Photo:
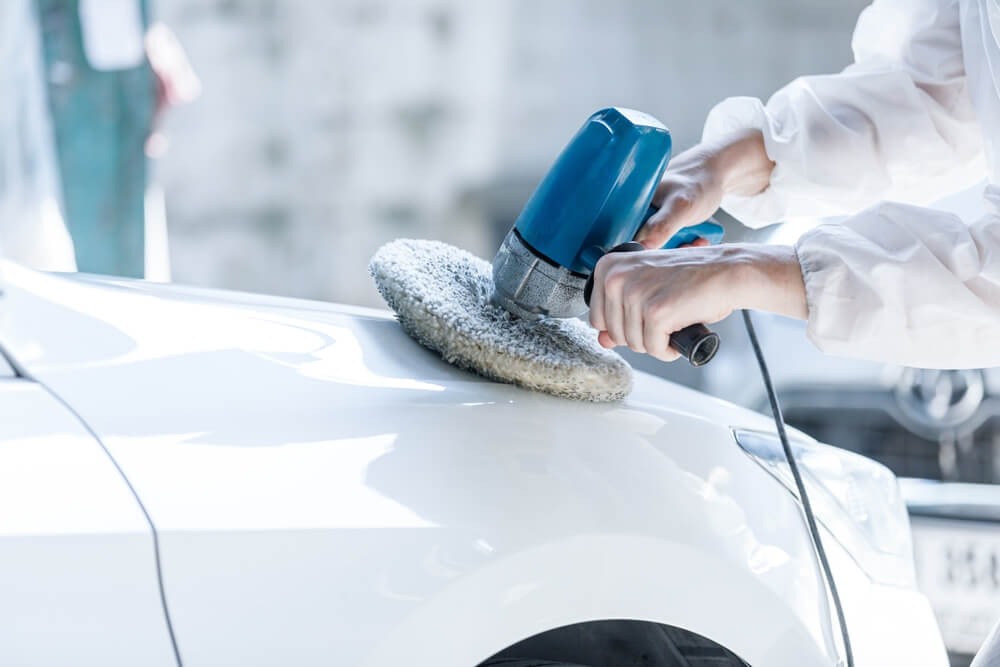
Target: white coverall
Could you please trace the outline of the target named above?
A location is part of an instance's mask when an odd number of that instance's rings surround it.
[[[722,207],[742,221],[755,227],[794,217],[851,215],[845,222],[817,226],[798,241],[796,248],[806,287],[809,338],[824,352],[912,366],[950,368],[1000,366],[1000,0],[877,0],[861,14],[852,41],[855,63],[839,74],[801,77],[774,94],[766,105],[753,98],[730,98],[713,109],[706,122],[704,140],[714,140],[737,128],[761,129],[767,153],[775,164],[769,187],[756,196],[727,196]],[[985,195],[990,212],[980,219],[964,221],[952,214],[918,206],[979,182],[987,176]],[[1000,667],[1000,625],[992,630],[973,667]]]
[[[860,15],[852,42],[856,62],[839,74],[801,77],[774,94],[766,105],[753,98],[730,98],[711,110],[703,136],[711,141],[738,127],[762,129],[767,154],[775,164],[769,187],[756,196],[727,196],[722,208],[753,227],[795,217],[852,215],[842,223],[821,225],[805,234],[795,245],[806,285],[809,338],[824,352],[912,366],[947,368],[1000,366],[1000,0],[877,0]],[[949,213],[917,207],[983,180],[990,180],[985,192],[991,211],[981,219],[964,221]]]

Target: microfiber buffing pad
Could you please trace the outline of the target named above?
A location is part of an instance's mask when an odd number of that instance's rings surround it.
[[[405,331],[423,345],[440,353],[446,361],[492,379],[572,399],[599,402],[620,400],[630,393],[632,382],[631,367],[616,353],[599,346],[595,331],[579,320],[550,318],[534,321],[516,318],[489,300],[493,289],[491,265],[485,261],[453,246],[435,241],[400,239],[387,244],[377,251],[370,262],[369,270],[380,293],[397,317]]]

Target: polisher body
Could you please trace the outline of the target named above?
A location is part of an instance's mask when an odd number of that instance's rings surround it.
[[[649,213],[651,201],[671,154],[671,135],[663,124],[645,113],[623,108],[607,108],[593,114],[568,144],[529,200],[502,244],[493,262],[494,301],[516,315],[524,317],[577,317],[588,310],[583,295],[584,286],[598,260],[610,249],[632,239]]]

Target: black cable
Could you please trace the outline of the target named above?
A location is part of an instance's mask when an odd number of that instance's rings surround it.
[[[749,311],[743,309],[742,314],[747,333],[757,360],[768,397],[779,438],[796,485],[810,534],[833,601],[841,630],[847,667],[854,667],[853,655],[847,626],[839,594],[808,496],[796,461],[787,436],[783,417],[762,350],[756,335]]]

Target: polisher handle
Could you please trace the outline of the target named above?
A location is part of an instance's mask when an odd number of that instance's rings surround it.
[[[693,242],[699,239],[704,239],[708,241],[710,245],[716,245],[720,243],[724,237],[725,231],[721,225],[711,219],[703,222],[680,229],[673,235],[663,247],[665,249],[673,249]]]
[[[691,325],[670,335],[669,344],[690,362],[693,366],[698,367],[706,364],[716,355],[720,342],[719,335],[700,323]],[[638,242],[632,241],[615,246],[608,253],[642,251],[646,248]],[[593,272],[586,282],[583,295],[585,303],[589,306],[594,284]]]

